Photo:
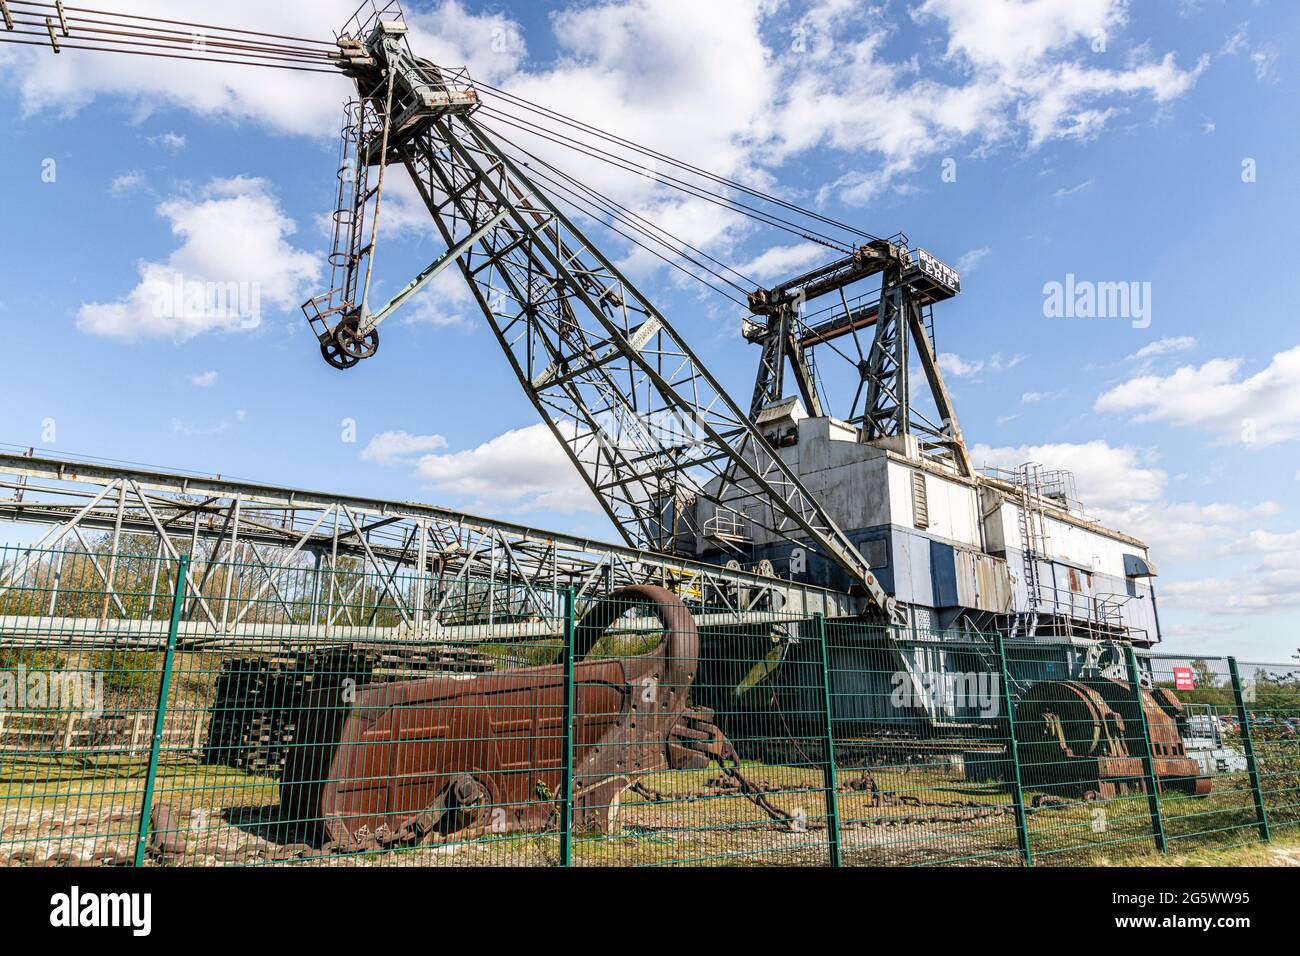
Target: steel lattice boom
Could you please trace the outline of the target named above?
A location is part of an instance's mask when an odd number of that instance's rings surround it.
[[[452,76],[408,53],[404,26],[378,18],[350,67],[361,95],[358,122],[345,137],[344,203],[340,203],[340,235],[334,261],[343,281],[306,307],[327,359],[342,369],[376,353],[377,325],[410,295],[455,261],[527,394],[629,545],[665,553],[694,554],[710,532],[697,517],[706,501],[709,513],[808,543],[845,569],[878,610],[893,614],[895,606],[858,550],[777,454],[661,313],[575,226],[473,117],[479,101],[462,76]],[[370,311],[365,292],[375,256],[375,229],[386,166],[400,163],[410,173],[449,250],[379,313]]]

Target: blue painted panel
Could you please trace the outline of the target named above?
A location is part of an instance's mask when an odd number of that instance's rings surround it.
[[[952,546],[936,541],[930,540],[930,565],[934,607],[942,608],[956,607],[959,603],[954,550]]]

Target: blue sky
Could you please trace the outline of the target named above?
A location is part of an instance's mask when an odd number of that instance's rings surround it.
[[[469,63],[474,74],[702,166],[758,184],[882,235],[900,231],[965,271],[965,294],[936,311],[938,345],[976,463],[1013,464],[1030,457],[1075,470],[1088,511],[1151,542],[1170,647],[1282,658],[1295,652],[1300,602],[1300,340],[1290,294],[1300,197],[1296,51],[1300,6],[1280,0],[954,0],[781,2],[770,0],[448,3],[407,4],[418,47],[440,63]],[[344,376],[323,365],[296,305],[327,286],[323,268],[344,82],[332,78],[0,47],[0,195],[9,227],[0,238],[6,281],[0,290],[9,400],[0,409],[0,442],[361,494],[423,500],[613,539],[547,437],[458,281],[442,284],[385,329],[381,356]],[[822,259],[815,248],[567,158],[565,165],[761,280]],[[748,397],[758,355],[739,336],[739,308],[633,256],[627,266],[736,396]],[[347,0],[158,3],[122,1],[114,9],[326,38],[346,17]],[[256,283],[262,297],[259,323],[161,322],[142,309],[151,282],[175,274]],[[1077,280],[1150,284],[1149,320],[1045,316],[1045,285]],[[392,292],[440,251],[409,191],[397,192],[387,215],[379,292]],[[630,250],[597,228],[592,233],[622,258]]]

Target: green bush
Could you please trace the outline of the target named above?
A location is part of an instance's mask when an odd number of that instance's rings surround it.
[[[113,650],[95,652],[88,663],[91,670],[103,673],[105,689],[110,692],[133,694],[157,692],[159,684],[162,656],[155,652],[143,650]]]
[[[20,647],[0,647],[0,671],[14,671],[21,667],[29,671],[58,671],[64,668],[64,660],[61,653],[48,649]]]

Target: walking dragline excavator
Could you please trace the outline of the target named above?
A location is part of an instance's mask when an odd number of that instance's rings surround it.
[[[827,624],[844,641],[799,643],[783,621],[779,587],[767,591],[767,603],[734,602],[754,617],[724,625],[709,639],[729,641],[728,654],[702,654],[696,618],[667,580],[621,579],[573,628],[578,710],[594,722],[576,734],[574,812],[597,826],[636,776],[666,767],[723,765],[743,794],[781,817],[741,775],[729,733],[746,731],[746,707],[774,704],[793,713],[824,714],[829,699],[807,700],[818,681],[776,679],[782,663],[798,671],[813,655],[833,678],[836,729],[894,733],[901,711],[920,728],[997,729],[984,702],[947,679],[997,671],[986,643],[960,640],[961,632],[996,628],[1022,640],[1047,635],[1071,642],[1063,683],[1010,673],[1026,721],[1050,729],[1056,717],[1033,702],[1075,693],[1085,736],[1058,745],[1097,791],[1116,786],[1102,765],[1128,756],[1128,742],[1103,733],[1133,697],[1120,645],[1160,640],[1146,546],[1083,517],[1067,474],[1029,466],[1001,476],[975,473],[935,351],[932,307],[962,290],[956,272],[899,235],[842,248],[838,260],[768,289],[749,289],[742,336],[762,349],[749,409],[736,404],[666,318],[562,210],[547,183],[571,196],[609,200],[535,155],[527,165],[479,115],[489,109],[468,76],[414,55],[398,3],[369,1],[338,37],[337,52],[307,54],[241,35],[212,42],[217,52],[341,68],[357,85],[343,128],[329,291],[303,306],[326,362],[344,371],[378,354],[381,324],[450,268],[460,271],[527,396],[628,545],[629,567],[678,559],[694,568],[734,567],[738,580],[758,577],[817,589],[879,626],[855,630]],[[537,732],[540,710],[560,706],[563,671],[558,663],[462,680],[440,677],[371,686],[349,707],[332,691],[307,703],[300,746],[285,771],[282,805],[326,823],[330,842],[403,844],[481,824],[488,808],[509,808],[511,830],[544,828],[553,815],[559,760],[544,754],[536,775],[505,772],[529,759],[514,751],[464,750],[476,723],[429,738],[418,717],[432,708],[473,716],[506,696]],[[398,166],[410,177],[446,250],[383,306],[371,307],[386,180]],[[596,641],[631,605],[658,619],[667,637],[650,655],[607,661],[589,654]],[[1171,748],[1156,773],[1196,781],[1181,758],[1178,701],[1142,693],[1142,710]],[[374,791],[394,765],[424,767],[429,774],[395,805],[396,790]],[[74,16],[58,41],[52,18],[45,22],[54,50],[78,47]],[[636,686],[647,679],[662,688],[653,707],[638,712]],[[883,720],[872,701],[893,701],[901,681],[914,689]],[[827,350],[843,360],[836,377],[813,359]],[[832,393],[846,382],[854,397],[847,407],[832,408]],[[714,672],[729,661],[757,662],[748,673]],[[726,588],[715,588],[700,616],[729,600]],[[621,206],[620,221],[641,232],[647,221]],[[928,402],[912,384],[913,365],[923,372]],[[766,681],[772,691],[760,705],[748,690]],[[867,648],[890,663],[863,668]],[[354,747],[360,739],[389,741],[391,748]],[[788,366],[798,394],[784,394]],[[409,542],[393,564],[411,563]],[[367,530],[355,534],[371,559]],[[423,542],[416,567],[429,571]]]

